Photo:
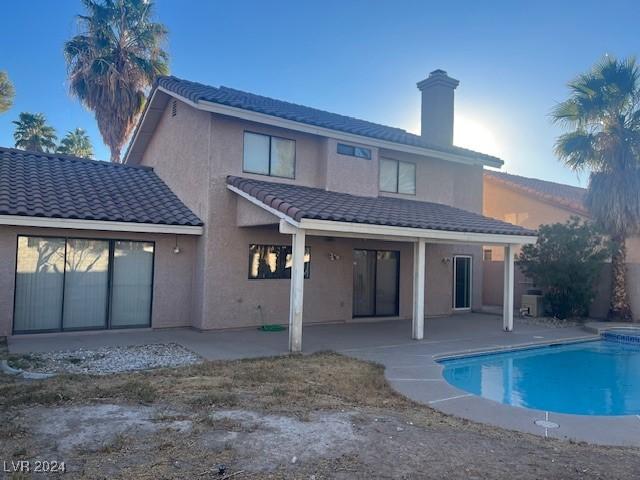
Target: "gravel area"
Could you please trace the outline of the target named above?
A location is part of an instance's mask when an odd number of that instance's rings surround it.
[[[74,373],[103,375],[156,368],[184,366],[201,362],[202,358],[191,351],[176,343],[155,344],[121,347],[102,347],[94,350],[86,349],[69,350],[44,353],[35,353],[13,357],[9,359],[9,365],[28,371],[47,373]]]

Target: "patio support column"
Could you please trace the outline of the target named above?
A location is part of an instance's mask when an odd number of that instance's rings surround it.
[[[506,245],[504,248],[504,282],[503,286],[504,290],[503,303],[503,330],[509,332],[513,330],[513,319],[514,297],[514,245]]]
[[[413,306],[412,329],[412,338],[418,340],[424,339],[425,292],[426,259],[425,252],[425,239],[419,239],[414,244],[414,265],[413,270],[414,274],[413,283]]]
[[[296,229],[296,233],[292,234],[292,260],[290,292],[289,331],[289,351],[293,353],[298,353],[302,351],[302,327],[303,305],[304,277],[305,236],[305,229]]]

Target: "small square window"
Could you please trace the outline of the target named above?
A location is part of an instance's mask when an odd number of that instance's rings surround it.
[[[416,195],[416,163],[380,158],[379,185],[380,190],[384,192],[396,193]]]

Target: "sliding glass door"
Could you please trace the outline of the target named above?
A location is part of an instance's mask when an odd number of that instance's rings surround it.
[[[353,253],[354,259],[353,282],[353,317],[382,316],[397,316],[399,312],[399,296],[398,292],[399,272],[399,251],[381,251],[356,249]]]
[[[15,320],[14,328],[15,332],[30,331],[36,332],[59,330],[61,316],[64,285],[65,255],[66,243],[64,239],[56,239],[33,237],[18,237],[18,251],[16,267],[15,286],[14,316]]]
[[[64,282],[64,300],[62,330],[69,330],[107,328],[107,313],[109,249],[109,242],[100,240],[68,239],[66,256]]]
[[[471,309],[471,295],[472,277],[471,273],[472,267],[472,256],[454,256],[454,292],[453,290],[454,303],[453,307],[456,309]]]
[[[113,256],[112,292],[111,309],[111,327],[127,327],[148,325],[150,320],[154,245],[150,243],[123,241],[116,241],[114,245]]]
[[[88,239],[32,237],[18,236],[14,313],[14,333],[118,328],[150,325],[151,314],[154,244],[150,242]]]

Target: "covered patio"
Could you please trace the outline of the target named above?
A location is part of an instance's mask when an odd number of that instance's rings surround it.
[[[508,332],[513,331],[514,254],[516,246],[536,242],[535,233],[523,228],[460,209],[437,203],[382,197],[363,197],[300,186],[274,183],[229,176],[227,188],[252,204],[278,219],[280,233],[291,236],[292,251],[289,314],[289,352],[302,352],[305,261],[306,238],[311,236],[377,240],[413,244],[411,339],[420,340],[425,337],[425,290],[430,288],[425,250],[427,244],[495,246],[504,248],[504,297],[501,329]]]

